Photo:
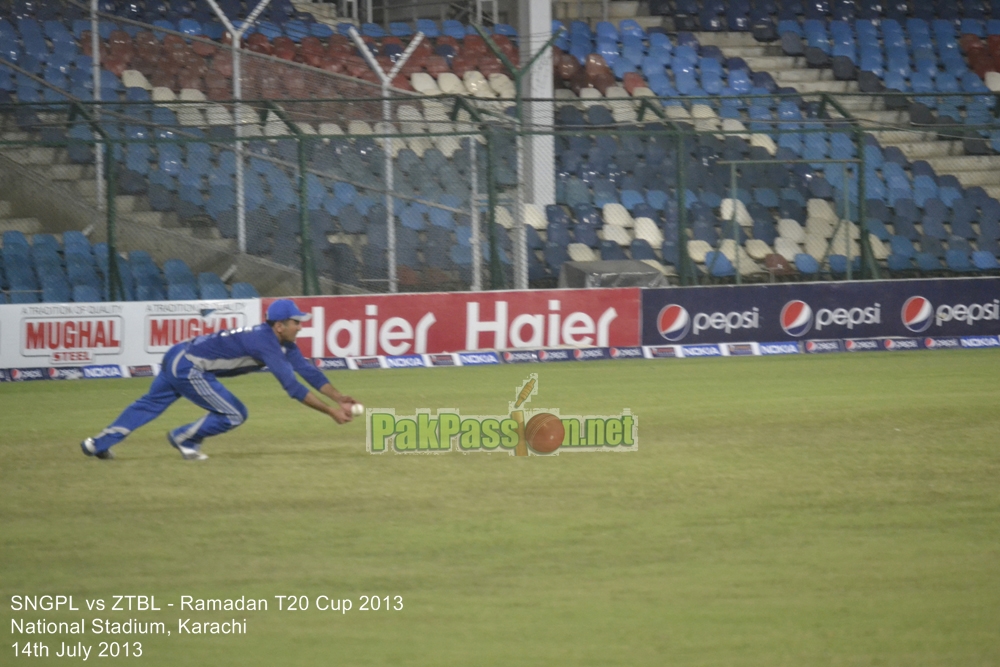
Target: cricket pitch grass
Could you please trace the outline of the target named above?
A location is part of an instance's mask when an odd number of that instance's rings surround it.
[[[511,666],[1000,666],[1000,352],[939,351],[796,357],[634,361],[330,373],[334,385],[370,407],[458,409],[464,414],[502,414],[529,372],[539,373],[539,392],[528,407],[559,407],[564,414],[615,414],[628,407],[639,417],[639,451],[516,458],[505,452],[424,456],[366,453],[363,417],[343,427],[287,398],[270,374],[248,376],[224,382],[250,408],[248,423],[205,444],[208,462],[185,462],[165,441],[165,430],[197,418],[199,410],[183,400],[117,447],[112,463],[83,458],[77,443],[100,430],[149,386],[149,379],[0,384],[0,579],[1,665],[58,664],[61,643],[92,645],[96,657],[100,642],[141,642],[142,657],[116,658],[113,664],[158,665]],[[183,595],[194,599],[265,598],[268,612],[181,610]],[[168,635],[96,635],[89,631],[93,620],[163,622]],[[84,635],[17,635],[11,623],[40,620],[86,622]],[[160,611],[88,611],[85,600],[101,599],[110,607],[116,595],[152,595]],[[13,596],[72,595],[78,611],[13,610]],[[183,618],[200,623],[247,619],[245,635],[194,635],[178,631]],[[47,643],[49,658],[14,658],[13,643]],[[277,596],[306,596],[310,609],[280,611]],[[352,601],[349,613],[316,609],[322,598]],[[364,595],[380,598],[380,610],[360,610]]]

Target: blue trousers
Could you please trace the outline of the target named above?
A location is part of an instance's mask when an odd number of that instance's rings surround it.
[[[195,368],[183,355],[187,348],[188,343],[181,343],[171,348],[164,357],[161,371],[154,380],[148,392],[125,409],[117,419],[94,439],[96,451],[106,450],[120,442],[132,432],[159,416],[179,398],[184,397],[209,412],[197,421],[176,428],[171,433],[175,441],[182,446],[193,447],[199,446],[204,438],[226,432],[242,424],[249,415],[246,407],[210,373]]]

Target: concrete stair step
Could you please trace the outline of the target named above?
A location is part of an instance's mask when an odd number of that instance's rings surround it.
[[[15,162],[25,165],[49,165],[55,162],[57,148],[47,147],[31,147],[29,148],[20,148],[6,151],[6,155]]]
[[[737,56],[743,57],[746,61],[749,67],[755,71],[765,71],[769,72],[776,77],[780,71],[782,73],[787,71],[797,69],[804,66],[804,60],[785,56],[778,56],[762,55],[760,56]],[[727,50],[725,55],[729,56],[730,52]]]
[[[338,17],[337,4],[333,3],[321,3],[303,2],[299,1],[293,3],[297,10],[303,12],[309,12],[313,14],[317,21],[326,23],[334,27],[340,21],[348,21],[348,17]]]
[[[726,47],[724,52],[727,57],[738,57],[746,59],[752,57],[756,58],[761,57],[770,57],[782,55],[780,49],[776,52],[770,47],[762,44],[754,46],[746,46]]]
[[[800,83],[826,82],[837,83],[833,76],[832,70],[822,69],[811,69],[804,68],[796,69],[780,70],[772,73],[776,81],[789,85],[796,86]]]
[[[653,27],[664,27],[664,17],[658,16],[646,16],[636,16],[632,17],[639,25],[645,29]]]
[[[862,110],[852,110],[848,109],[855,117],[881,125],[908,125],[909,121],[909,116],[907,112],[901,111],[873,110],[866,109]]]
[[[940,157],[928,159],[928,163],[939,173],[946,174],[970,171],[990,171],[996,174],[996,179],[1000,182],[1000,156],[957,156],[953,157]]]
[[[840,105],[852,113],[859,111],[870,110],[879,111],[884,109],[884,97],[875,95],[877,96],[854,96],[842,97],[837,100]]]
[[[167,212],[161,211],[159,212],[153,211],[141,212],[132,215],[145,215],[149,213],[158,213],[160,216],[160,226],[166,228],[181,230],[181,231],[188,230],[189,228],[181,224],[179,219],[176,213],[171,211]]]
[[[12,212],[12,207],[9,201],[0,201],[0,219],[10,217]]]
[[[756,41],[751,33],[729,32],[696,32],[695,35],[700,45],[712,45],[717,46],[722,49],[729,47],[743,47],[758,46],[762,44]]]
[[[836,81],[832,80],[828,81],[807,82],[794,85],[800,93],[819,93],[823,92],[834,93],[849,93],[858,92],[857,83],[852,81]]]
[[[34,218],[6,218],[0,220],[0,232],[9,231],[19,231],[25,234],[32,234],[41,233],[43,229],[42,225],[38,219]]]
[[[57,163],[52,165],[48,168],[47,173],[50,179],[56,181],[66,181],[89,180],[92,184],[94,181],[94,167],[90,165],[76,164],[61,164]]]
[[[589,17],[598,17],[594,20],[589,21],[592,29],[603,14],[602,4],[598,2],[578,2],[574,0],[566,0],[554,2],[552,8],[552,19],[564,21],[577,19],[586,21]]]
[[[962,143],[957,141],[939,141],[932,139],[928,139],[915,143],[909,143],[920,140],[909,139],[908,142],[897,142],[889,145],[896,145],[910,160],[921,159],[927,159],[935,157],[956,156],[960,156],[964,155],[964,149]],[[883,142],[883,146],[888,145]]]
[[[217,227],[213,226],[199,226],[197,227],[191,227],[191,233],[195,238],[204,239],[214,239],[221,240],[222,238],[221,233]]]
[[[121,215],[136,212],[140,212],[149,210],[148,201],[144,196],[130,195],[118,195],[115,197],[117,213]],[[82,198],[88,203],[92,205],[96,205],[96,189],[93,181],[85,180],[76,182],[76,188]]]
[[[996,172],[990,171],[966,171],[953,173],[964,187],[981,186],[999,186],[1000,177]]]
[[[1000,199],[1000,186],[996,185],[990,186],[982,186],[985,192],[991,197],[995,198]]]
[[[889,145],[915,144],[923,142],[936,142],[936,134],[932,132],[926,132],[915,130],[889,130],[885,131],[878,131],[872,133],[882,146]]]
[[[7,141],[26,141],[31,139],[30,133],[24,131],[14,130],[6,130],[0,134],[0,139]]]
[[[143,211],[139,212],[132,212],[128,214],[129,218],[138,222],[163,227],[176,227],[176,222],[171,220],[172,224],[165,224],[168,216],[173,216],[176,220],[176,214],[156,211]]]

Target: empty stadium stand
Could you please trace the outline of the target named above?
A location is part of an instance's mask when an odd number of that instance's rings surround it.
[[[33,234],[30,239],[20,230],[3,231],[0,253],[0,285],[3,289],[5,302],[25,304],[43,302],[86,302],[108,300],[110,293],[107,246],[103,243],[92,244],[81,232],[67,231],[60,240],[55,235],[43,233]],[[203,272],[196,277],[183,259],[169,259],[160,269],[147,251],[135,250],[117,261],[126,300],[180,300],[246,298],[257,296],[257,292],[248,283],[236,283],[229,289],[215,273]]]
[[[815,2],[678,2],[652,3],[662,25],[638,18],[609,22],[554,22],[553,64],[556,84],[556,203],[525,208],[529,276],[536,284],[554,280],[563,261],[630,258],[646,261],[672,275],[683,247],[702,274],[719,279],[838,278],[859,271],[863,243],[889,275],[938,275],[996,271],[1000,184],[995,177],[1000,139],[989,75],[1000,46],[1000,19],[991,3],[964,3],[959,9],[937,3]],[[393,144],[397,259],[402,287],[468,285],[472,254],[468,212],[471,172],[486,177],[486,151],[479,149],[473,166],[470,140],[432,134],[462,127],[449,121],[450,94],[509,109],[515,92],[508,72],[473,27],[452,21],[360,25],[366,45],[383,65],[391,64],[418,30],[427,36],[393,85],[416,96],[395,106],[395,122],[388,128],[365,119],[289,123],[270,111],[236,118],[229,104],[232,72],[220,24],[191,2],[106,7],[125,19],[153,24],[101,22],[102,99],[134,103],[110,130],[127,141],[113,153],[120,170],[120,191],[139,214],[223,241],[236,237],[233,128],[238,122],[252,154],[247,164],[247,252],[285,266],[299,263],[295,135],[317,136],[309,146],[308,215],[317,262],[335,283],[365,287],[365,276],[385,273],[387,235],[382,194],[363,183],[384,179],[384,142],[368,137],[398,130],[410,136]],[[0,55],[42,80],[0,68],[0,103],[7,99],[41,105],[60,101],[60,90],[91,100],[89,23],[62,4],[20,4],[0,24]],[[312,69],[375,81],[347,34],[349,24],[328,25],[277,1],[245,40],[251,52],[296,64],[295,74]],[[37,160],[85,190],[94,156],[83,144],[39,154]],[[179,270],[163,264],[165,282],[143,285],[144,293],[184,298],[220,288],[216,281]],[[256,91],[273,100],[305,96],[305,75],[282,77],[263,67]],[[18,129],[56,142],[93,136],[83,121],[60,135],[23,111]],[[507,203],[497,210],[501,263],[510,271],[514,217]],[[500,145],[494,177],[502,187],[517,184],[513,142]],[[517,63],[517,31],[500,23],[489,31],[506,58]],[[771,161],[739,170],[739,187],[731,193],[728,161]],[[856,221],[862,180],[869,235],[863,240]],[[863,178],[827,161],[863,159]],[[71,288],[91,286],[88,273],[74,265]],[[672,136],[677,126],[701,133],[680,145]],[[679,163],[685,164],[684,210],[677,184]],[[247,8],[234,0],[223,7],[234,16]],[[140,143],[150,137],[187,143]],[[829,114],[833,102],[849,115]],[[854,128],[869,129],[859,144]],[[688,237],[679,235],[682,213]]]

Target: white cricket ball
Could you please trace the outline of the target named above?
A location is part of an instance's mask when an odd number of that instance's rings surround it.
[[[359,403],[355,403],[351,405],[351,412],[352,416],[359,416],[365,414],[365,409],[363,405]]]

